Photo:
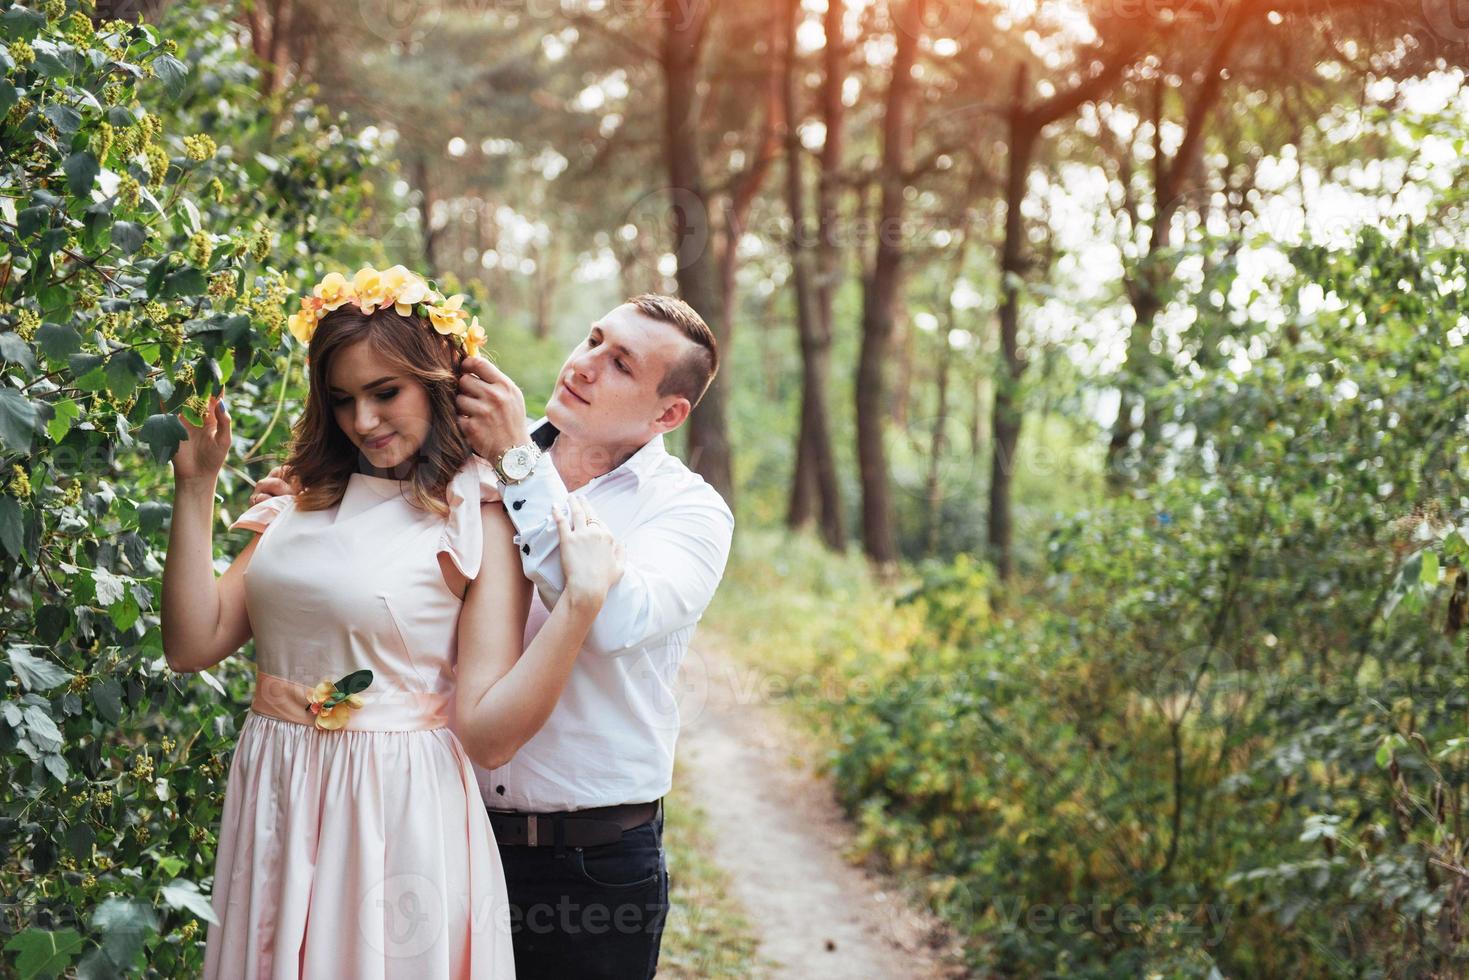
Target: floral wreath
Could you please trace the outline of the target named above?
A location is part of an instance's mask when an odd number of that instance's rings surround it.
[[[486,341],[486,334],[476,317],[461,306],[466,298],[462,293],[446,297],[421,277],[400,264],[381,271],[365,265],[349,280],[338,272],[330,272],[302,299],[299,311],[289,317],[288,326],[293,338],[308,346],[322,317],[348,303],[355,304],[365,315],[392,306],[402,316],[418,315],[425,318],[436,332],[456,340],[468,356],[475,357]]]

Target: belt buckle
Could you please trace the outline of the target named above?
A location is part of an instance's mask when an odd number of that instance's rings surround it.
[[[538,845],[538,815],[532,814],[527,816],[527,846],[534,847]]]

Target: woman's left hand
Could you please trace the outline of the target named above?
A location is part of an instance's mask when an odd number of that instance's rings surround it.
[[[578,497],[568,497],[567,513],[556,512],[555,518],[560,539],[560,557],[566,584],[563,598],[574,602],[600,605],[607,593],[622,576],[624,568],[624,550],[594,513],[590,504]]]

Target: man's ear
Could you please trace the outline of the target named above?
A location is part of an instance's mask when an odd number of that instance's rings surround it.
[[[673,399],[663,412],[653,423],[655,430],[661,434],[676,429],[686,421],[692,410],[692,406],[687,398],[680,396]]]

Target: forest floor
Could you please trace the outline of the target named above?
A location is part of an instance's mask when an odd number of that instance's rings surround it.
[[[846,856],[855,832],[838,805],[829,780],[815,770],[822,749],[760,695],[759,672],[721,652],[733,648],[727,640],[705,630],[681,675],[683,725],[678,748],[680,767],[673,808],[692,807],[698,813],[696,853],[684,852],[683,864],[696,864],[680,900],[678,852],[670,851],[675,895],[671,931],[688,936],[691,920],[704,915],[704,953],[690,953],[674,941],[676,958],[715,957],[715,948],[753,949],[743,968],[705,973],[808,980],[882,980],[964,977],[962,950],[952,932],[890,876],[852,863]],[[695,888],[723,890],[725,905],[710,910],[686,890],[691,876]],[[725,918],[724,925],[707,922],[709,914]],[[730,939],[716,938],[727,926]]]

